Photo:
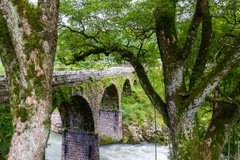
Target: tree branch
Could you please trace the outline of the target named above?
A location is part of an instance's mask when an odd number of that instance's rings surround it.
[[[74,64],[79,61],[82,61],[87,57],[93,54],[94,55],[102,53],[106,55],[106,56],[110,56],[108,55],[114,51],[115,50],[111,50],[107,51],[105,47],[96,47],[96,48],[86,51],[87,52],[82,51],[78,54],[74,55],[73,59],[72,60],[68,60],[68,61],[63,57],[62,57],[59,55],[57,55],[58,59],[63,63],[66,65]]]
[[[223,16],[213,16],[211,17],[219,18],[223,18],[230,24],[234,25],[234,23],[231,23],[228,19],[227,17]]]
[[[238,101],[237,100],[229,99],[215,99],[208,97],[207,96],[206,101],[207,101],[215,103],[219,103],[221,105],[233,105],[233,104],[237,106],[239,106],[240,105]],[[218,110],[222,109],[223,108],[219,108]]]
[[[220,93],[218,94],[220,94],[227,99],[231,101],[233,100],[233,99],[229,97],[224,93],[221,91],[219,87],[214,88]]]
[[[211,143],[210,146],[212,147],[215,145],[220,147],[216,147],[221,151],[227,137],[232,128],[240,118],[239,105],[238,107],[232,104],[221,104],[219,107],[213,115],[211,121],[205,134],[203,140],[208,143],[210,142]]]
[[[182,50],[183,59],[186,60],[189,54],[190,54],[196,39],[198,31],[198,29],[200,25],[205,13],[206,7],[208,7],[208,0],[197,0],[197,3],[194,15],[192,19],[192,21],[189,27],[188,32],[187,38],[184,46]]]
[[[189,91],[191,91],[197,83],[198,79],[201,78],[202,78],[209,55],[210,49],[212,42],[213,38],[212,27],[211,16],[209,11],[209,7],[207,6],[205,15],[204,15],[202,23],[202,28],[201,43],[200,47],[195,64],[193,68],[191,78],[190,76]]]
[[[213,68],[213,71],[209,74],[197,85],[188,99],[184,105],[185,109],[186,107],[188,112],[189,111],[192,110],[197,111],[205,100],[206,98],[213,90],[222,79],[239,63],[240,59],[240,53],[239,49],[233,48],[231,48],[228,52],[225,57],[217,66]]]
[[[140,47],[138,51],[137,57],[139,60],[141,50],[145,39],[144,37],[141,42]]]
[[[41,21],[45,23],[47,26],[51,26],[51,28],[54,27],[54,29],[49,29],[53,31],[53,30],[57,29],[58,15],[59,5],[59,1],[61,0],[47,0],[49,1],[43,0],[38,0],[38,6],[41,11],[40,13],[40,17]]]
[[[77,31],[68,26],[64,25],[61,26],[64,27],[68,29],[69,29],[70,32],[77,33],[82,35],[86,38],[89,39],[93,39],[96,43],[100,43],[99,42],[96,38],[97,37],[92,36],[88,36],[88,35],[84,33],[84,30],[80,31]]]
[[[155,11],[156,30],[157,41],[162,61],[167,63],[163,63],[163,66],[164,70],[172,71],[175,70],[175,66],[176,66],[180,65],[176,63],[168,63],[170,62],[176,62],[180,60],[182,60],[182,56],[179,52],[179,48],[175,22],[176,18],[176,2],[171,2],[171,7],[172,6],[167,12],[166,9],[158,8]]]

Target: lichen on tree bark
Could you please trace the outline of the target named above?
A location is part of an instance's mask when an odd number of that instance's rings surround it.
[[[43,1],[39,1],[37,9],[32,8],[23,0],[16,1],[14,0],[1,0],[0,3],[1,7],[0,12],[1,26],[3,26],[5,30],[1,30],[1,35],[5,34],[5,36],[0,38],[1,50],[0,55],[4,65],[9,84],[9,96],[13,121],[14,130],[10,150],[8,155],[8,159],[44,159],[45,148],[48,140],[50,123],[50,114],[52,102],[51,82],[56,49],[57,35],[57,20],[58,16],[59,0]]]

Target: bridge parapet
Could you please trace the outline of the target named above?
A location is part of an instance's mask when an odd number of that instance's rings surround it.
[[[119,75],[124,75],[132,72],[135,70],[131,67],[115,67],[105,70],[89,70],[71,71],[62,71],[54,72],[53,75],[53,83],[60,83],[73,82],[85,80],[89,80],[90,78],[91,77],[98,80],[105,77],[111,77]]]

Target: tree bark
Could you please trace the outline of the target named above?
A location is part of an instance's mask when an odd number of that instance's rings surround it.
[[[48,139],[51,121],[50,120],[50,114],[52,103],[52,92],[51,85],[53,68],[57,41],[57,24],[59,0],[40,1],[36,10],[32,8],[23,0],[13,1],[5,0],[1,0],[1,13],[5,23],[4,27],[7,35],[8,45],[5,44],[3,36],[1,39],[1,50],[0,54],[5,68],[9,84],[9,96],[13,121],[14,131],[8,156],[8,159],[44,159],[45,149]]]
[[[192,74],[190,78],[189,86],[189,90],[191,91],[200,79],[203,77],[205,68],[206,68],[206,64],[209,57],[210,49],[212,42],[213,38],[212,25],[212,18],[210,14],[209,8],[208,4],[207,7],[206,12],[203,18],[202,25],[201,43],[197,57],[195,64],[192,70]]]

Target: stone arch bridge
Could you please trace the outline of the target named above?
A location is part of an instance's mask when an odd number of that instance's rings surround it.
[[[63,128],[62,137],[62,160],[73,160],[77,159],[86,160],[99,160],[99,135],[104,135],[118,141],[122,140],[122,113],[120,109],[121,97],[130,95],[131,89],[134,82],[134,74],[132,73],[134,69],[130,67],[115,67],[110,69],[100,71],[96,70],[87,70],[62,72],[54,72],[52,85],[53,91],[53,106],[58,107],[61,116]],[[9,103],[7,81],[4,75],[0,75],[0,106]]]

